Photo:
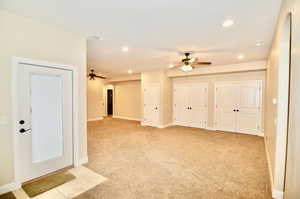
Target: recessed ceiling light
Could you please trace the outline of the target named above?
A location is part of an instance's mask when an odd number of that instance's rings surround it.
[[[233,25],[234,23],[235,22],[231,19],[228,19],[224,21],[222,25],[224,27],[229,27]]]
[[[174,66],[175,65],[171,64],[170,63],[169,68],[173,68]]]
[[[244,55],[239,55],[237,58],[241,60],[245,58]]]
[[[127,47],[122,47],[122,51],[124,52],[128,52],[129,50],[129,48]]]
[[[133,72],[130,68],[128,71],[129,74],[132,74]]]
[[[256,44],[257,47],[259,47],[263,45],[263,41],[257,41]]]

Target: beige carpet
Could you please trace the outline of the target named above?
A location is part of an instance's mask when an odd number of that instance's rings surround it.
[[[106,182],[80,195],[76,199],[167,199],[271,199],[269,179],[265,154],[263,138],[255,136],[209,131],[198,129],[182,127],[171,127],[164,129],[160,129],[148,127],[141,127],[138,122],[128,121],[108,118],[102,121],[88,123],[88,144],[89,162],[87,167],[108,178]]]

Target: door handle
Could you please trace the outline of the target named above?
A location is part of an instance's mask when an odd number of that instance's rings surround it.
[[[26,123],[25,122],[24,120],[20,120],[19,123],[20,124],[22,125]]]
[[[22,128],[22,130],[21,128],[19,132],[23,134],[24,133],[31,130],[31,127],[30,129],[26,129]]]
[[[158,107],[155,107],[155,110],[158,110]]]

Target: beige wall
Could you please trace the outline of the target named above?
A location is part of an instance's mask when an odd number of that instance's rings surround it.
[[[113,112],[115,117],[120,117],[139,120],[141,119],[141,81],[124,81],[126,82],[122,82],[116,83],[114,85],[114,108]]]
[[[102,119],[105,110],[104,109],[104,102],[103,89],[105,88],[106,80],[98,79],[94,79],[96,80],[87,80],[87,115],[88,121],[90,121]]]
[[[64,31],[56,27],[45,25],[29,18],[22,17],[2,11],[0,11],[0,77],[0,91],[1,95],[0,102],[0,172],[0,186],[14,182],[13,153],[13,137],[11,116],[11,110],[12,106],[11,101],[11,60],[12,56],[15,56],[40,60],[63,64],[73,65],[78,67],[80,77],[79,82],[79,102],[80,128],[82,143],[81,154],[82,158],[86,156],[86,41],[83,36]]]
[[[285,83],[280,80],[282,78],[282,74],[288,72],[288,66],[282,63],[282,58],[286,57],[286,50],[282,52],[284,34],[285,30],[285,25],[289,11],[293,13],[292,34],[292,54],[291,61],[294,68],[294,73],[299,72],[300,60],[299,50],[300,44],[300,12],[299,14],[300,2],[297,0],[283,0],[276,32],[271,50],[268,61],[267,76],[267,106],[266,117],[268,118],[265,123],[266,129],[266,135],[265,139],[270,165],[273,189],[282,192],[284,189],[285,161],[285,150],[286,148],[285,143],[287,131],[280,131],[280,123],[284,123],[285,121],[281,119],[282,113],[277,114],[280,109],[277,109],[288,102],[286,101],[280,101],[282,94],[287,93],[287,90],[279,89],[281,84]],[[296,113],[292,110],[293,115],[291,115],[291,121],[290,126],[292,126],[294,130],[299,128],[299,121],[297,124],[293,117]],[[296,175],[292,175],[295,181],[293,186],[295,186],[296,180],[300,181],[299,171]],[[277,105],[272,103],[273,98],[279,99]],[[295,103],[291,103],[291,108],[295,108],[296,101],[292,101]],[[300,198],[299,194],[297,197],[289,197],[292,198]],[[299,88],[295,92],[299,93]],[[289,131],[293,135],[294,131]],[[294,81],[297,81],[295,77]],[[291,89],[298,87],[296,86]]]
[[[300,110],[300,60],[300,1],[298,0],[285,2],[287,9],[283,12],[285,13],[289,10],[293,11],[292,22],[292,43],[291,66],[291,94],[289,122],[288,144],[287,161],[287,166],[285,186],[285,199],[299,199],[300,197],[300,148]]]
[[[173,84],[176,83],[182,83],[203,82],[207,82],[208,84],[208,127],[213,129],[214,125],[213,126],[214,119],[214,102],[215,98],[214,93],[214,88],[215,82],[220,81],[235,81],[258,80],[262,80],[263,84],[263,99],[265,98],[265,94],[264,90],[265,84],[265,71],[257,71],[259,72],[254,72],[236,73],[230,74],[210,75],[195,76],[187,77],[173,78]],[[263,105],[262,107],[264,111],[264,99],[263,101]],[[263,110],[263,114],[264,116],[264,112]]]

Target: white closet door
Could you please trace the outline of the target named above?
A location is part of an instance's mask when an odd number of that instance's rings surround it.
[[[236,110],[237,101],[239,93],[239,85],[227,83],[217,83],[216,86],[216,96],[215,94],[216,100],[216,128],[219,130],[235,132],[236,130],[236,112],[233,110]]]
[[[188,97],[189,93],[188,88],[185,84],[179,84],[174,86],[174,115],[175,115],[174,119],[174,123],[177,125],[188,126],[189,124],[189,120]]]
[[[188,98],[189,112],[189,116],[188,121],[189,119],[189,126],[197,128],[206,128],[207,124],[207,94],[208,84],[204,83],[201,83],[197,84],[190,84],[187,90],[188,92]]]
[[[256,134],[261,131],[260,123],[261,119],[260,120],[261,104],[261,87],[260,82],[256,81],[250,81],[248,82],[242,82],[241,81],[239,90],[240,94],[238,97],[237,105],[238,109],[237,114],[237,132],[245,133],[250,134]]]
[[[144,86],[144,120],[143,124],[145,125],[154,126],[159,126],[160,116],[159,117],[160,109],[160,85],[158,84],[149,84]]]

